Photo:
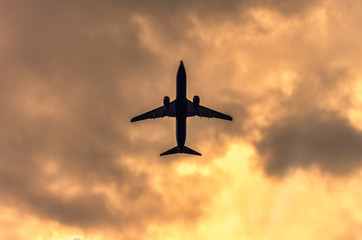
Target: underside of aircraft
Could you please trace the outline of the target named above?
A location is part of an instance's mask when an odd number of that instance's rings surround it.
[[[176,82],[177,80],[176,95],[176,99],[170,102],[170,98],[167,96],[164,97],[163,104],[164,105],[145,113],[135,117],[130,120],[133,122],[149,119],[153,119],[165,117],[176,117],[176,134],[177,146],[171,149],[160,154],[160,156],[168,155],[178,153],[183,153],[195,155],[202,155],[200,153],[185,146],[186,134],[186,118],[196,116],[208,118],[217,118],[225,120],[232,121],[232,117],[228,115],[219,112],[200,105],[200,100],[199,96],[194,96],[192,101],[188,100],[186,96],[186,73],[183,61],[181,61],[177,73]]]

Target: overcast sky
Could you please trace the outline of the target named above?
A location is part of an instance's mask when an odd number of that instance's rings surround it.
[[[357,0],[293,1],[284,0],[206,1],[82,1],[4,1],[0,2],[0,219],[0,239],[42,239],[67,240],[78,237],[85,240],[112,239],[231,239],[316,239],[349,240],[362,238],[362,70],[362,2]],[[187,71],[188,98],[198,95],[203,105],[233,116],[233,122],[195,118],[188,119],[187,146],[202,153],[203,157],[183,155],[159,157],[160,153],[175,146],[175,120],[170,118],[130,123],[132,117],[162,105],[163,96],[175,99],[176,73],[181,58]]]

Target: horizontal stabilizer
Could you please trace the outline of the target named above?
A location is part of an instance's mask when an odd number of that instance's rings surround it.
[[[182,150],[182,153],[192,154],[193,155],[197,155],[201,156],[201,154],[185,146],[184,146]]]
[[[184,145],[181,152],[178,146],[175,147],[165,152],[160,154],[160,156],[168,155],[173,154],[180,153],[184,153],[193,155],[197,155],[201,156],[201,154],[185,146]]]
[[[160,156],[168,155],[173,154],[180,153],[179,148],[178,146],[175,147],[167,151],[160,154]]]

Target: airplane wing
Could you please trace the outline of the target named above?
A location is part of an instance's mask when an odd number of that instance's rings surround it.
[[[150,119],[161,118],[166,116],[170,117],[174,117],[176,116],[175,105],[175,100],[169,104],[169,106],[167,110],[165,106],[162,106],[150,111],[135,117],[131,119],[131,122],[134,122],[142,120]]]
[[[232,121],[232,117],[230,116],[216,111],[205,107],[200,105],[196,106],[189,100],[188,99],[187,114],[188,117],[197,116],[211,118],[217,118]]]

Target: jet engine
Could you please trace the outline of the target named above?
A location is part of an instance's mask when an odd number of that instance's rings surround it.
[[[167,96],[165,96],[163,100],[163,104],[166,109],[168,109],[170,102],[170,98]]]
[[[200,102],[200,100],[199,96],[195,95],[193,98],[193,105],[196,107],[198,107]]]

